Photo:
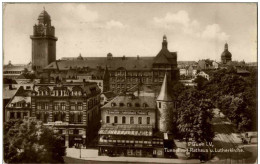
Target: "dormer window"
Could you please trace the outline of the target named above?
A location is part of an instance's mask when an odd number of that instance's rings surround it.
[[[124,103],[119,103],[119,106],[122,107],[124,106]]]
[[[135,103],[135,107],[140,107],[140,104],[139,103]]]
[[[112,102],[111,105],[112,106],[116,106],[116,103]]]

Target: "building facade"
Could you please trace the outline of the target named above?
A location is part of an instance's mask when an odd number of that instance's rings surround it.
[[[157,98],[151,94],[136,95],[129,93],[119,95],[106,104],[101,109],[101,115],[102,125],[99,131],[99,155],[117,156],[156,157],[165,157],[170,154],[165,153],[165,148],[173,148],[173,141],[168,136],[168,132],[172,129],[169,125],[173,118],[172,118],[174,103],[167,93],[167,80],[166,75],[159,95]]]
[[[5,110],[5,121],[8,121],[12,119],[22,119],[25,117],[30,117],[31,115],[31,90],[26,90],[22,87],[24,86],[20,86],[16,93],[12,98],[8,104],[6,105]]]
[[[99,106],[100,96],[100,91],[95,83],[86,83],[70,83],[48,84],[36,84],[32,93],[31,101],[32,109],[31,116],[37,118],[37,120],[41,120],[45,125],[53,126],[63,135],[64,141],[64,145],[68,147],[72,147],[76,144],[82,144],[86,145],[93,138],[95,134],[95,130],[99,128],[100,112]]]
[[[131,88],[141,82],[146,85],[152,86],[156,85],[160,86],[162,84],[165,73],[166,73],[171,81],[178,80],[179,76],[179,70],[177,67],[177,52],[170,52],[168,49],[168,44],[166,36],[163,36],[162,48],[158,54],[153,57],[139,57],[141,56],[133,57],[115,57],[110,53],[107,54],[107,57],[93,57],[83,58],[82,56],[75,58],[64,58],[59,61],[53,62],[43,69],[50,74],[56,75],[52,79],[58,78],[67,79],[69,74],[73,73],[74,77],[78,76],[82,73],[85,73],[89,71],[98,70],[105,72],[106,70],[110,73],[103,78],[104,84],[109,86],[109,90],[118,93],[123,92]],[[97,72],[94,74],[98,74]]]
[[[59,40],[55,36],[55,30],[54,26],[51,25],[51,19],[49,14],[44,9],[40,14],[38,18],[38,24],[33,26],[33,33],[30,37],[32,41],[32,69],[37,71],[41,70],[45,67],[52,62],[56,61],[56,41]]]

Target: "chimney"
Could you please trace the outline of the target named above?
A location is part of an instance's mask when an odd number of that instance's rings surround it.
[[[137,55],[137,60],[139,60],[139,55]]]

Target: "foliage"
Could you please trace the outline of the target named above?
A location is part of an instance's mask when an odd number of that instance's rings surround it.
[[[212,130],[210,121],[213,117],[212,112],[213,105],[210,100],[205,97],[205,93],[203,91],[199,91],[195,89],[186,89],[179,96],[177,101],[180,102],[178,110],[177,125],[179,132],[179,137],[184,138],[186,138],[186,142],[190,138],[194,139],[197,142],[202,142],[206,141],[208,142],[212,141],[213,137],[214,137],[214,133]]]
[[[211,99],[215,106],[219,108],[237,127],[241,131],[247,131],[256,130],[257,114],[257,70],[251,69],[247,69],[251,72],[249,76],[241,76],[237,74],[235,69],[232,67],[228,69],[223,69],[215,71],[212,76],[210,81],[204,86],[203,90],[205,90],[208,96],[207,97]]]
[[[203,89],[205,84],[207,83],[207,79],[201,76],[197,76],[195,80],[194,81],[196,84],[197,82],[197,88],[198,90],[202,90]]]
[[[64,163],[62,156],[66,155],[65,154],[65,149],[62,145],[62,141],[60,136],[54,132],[52,128],[44,126],[41,122],[37,122],[33,120],[29,119],[27,120],[23,120],[9,121],[4,124],[4,159],[6,163]]]

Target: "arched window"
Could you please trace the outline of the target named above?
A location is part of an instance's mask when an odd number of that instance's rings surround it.
[[[122,124],[125,124],[126,122],[126,117],[124,115],[122,118]]]
[[[150,117],[147,117],[147,124],[150,124]]]
[[[116,115],[114,118],[114,123],[118,123],[118,117]]]
[[[106,123],[110,123],[110,117],[108,116],[106,116]]]
[[[142,117],[138,117],[138,124],[142,124]]]
[[[130,117],[130,124],[134,124],[134,117]]]

